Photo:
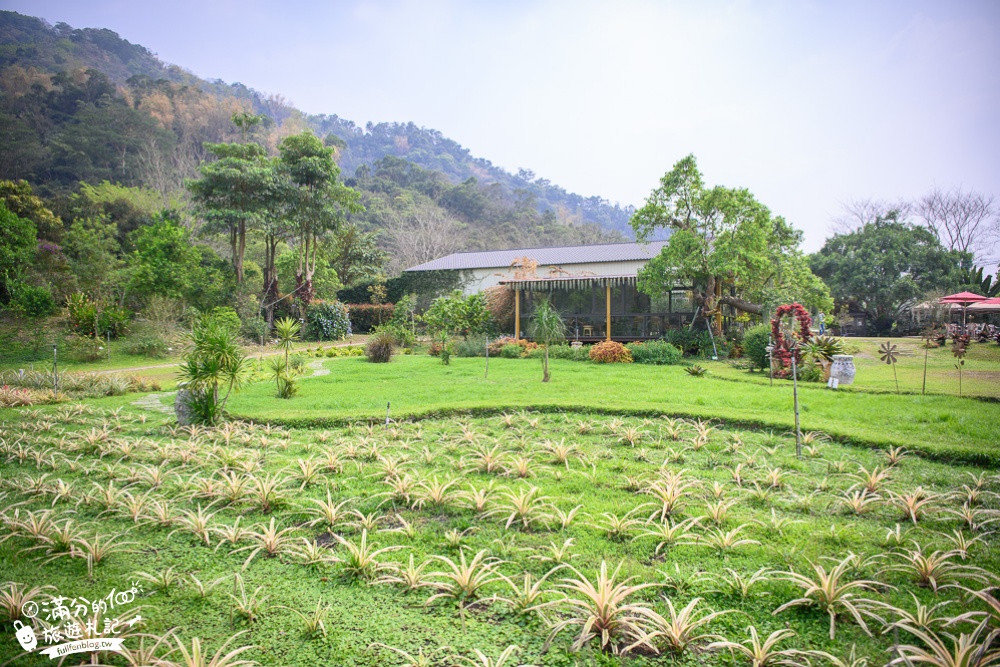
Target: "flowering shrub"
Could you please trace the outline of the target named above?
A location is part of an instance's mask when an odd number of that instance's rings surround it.
[[[127,333],[131,313],[123,308],[113,305],[104,305],[90,300],[85,294],[77,292],[67,297],[66,306],[68,311],[70,328],[72,333],[82,336],[95,336],[95,326],[96,333],[103,337],[109,332],[112,339]]]
[[[312,301],[307,310],[307,337],[313,340],[340,340],[346,338],[352,334],[352,326],[347,306],[337,301]]]
[[[510,345],[518,346],[522,349],[517,356],[525,356],[531,352],[539,348],[538,344],[524,339],[515,340],[512,336],[504,336],[491,341],[489,345],[489,352],[490,356],[502,356],[504,348]]]
[[[591,347],[589,354],[591,361],[598,363],[633,363],[633,358],[627,347],[620,343],[613,341],[604,341]]]

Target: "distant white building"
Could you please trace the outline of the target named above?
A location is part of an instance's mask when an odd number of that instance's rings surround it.
[[[519,338],[526,329],[534,303],[543,298],[549,300],[564,318],[571,338],[584,341],[609,340],[640,340],[661,337],[668,328],[688,325],[695,314],[690,287],[679,286],[655,299],[637,290],[637,275],[650,259],[658,255],[668,241],[653,241],[649,243],[625,243],[547,248],[527,248],[479,252],[456,253],[407,269],[408,272],[435,271],[456,271],[462,274],[462,288],[466,296],[499,285],[506,285],[515,292],[514,336]]]

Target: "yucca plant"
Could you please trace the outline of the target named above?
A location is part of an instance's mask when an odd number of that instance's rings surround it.
[[[476,513],[481,513],[487,510],[488,506],[496,491],[496,487],[492,482],[481,487],[469,486],[467,491],[457,494],[466,504],[469,509]]]
[[[52,597],[45,591],[55,590],[55,587],[47,585],[28,588],[27,584],[9,581],[0,586],[0,609],[3,613],[3,622],[10,622],[22,618],[24,605],[29,602],[40,603]]]
[[[303,565],[314,568],[320,568],[336,561],[330,553],[326,546],[319,544],[315,538],[311,539],[304,538],[300,538],[300,543],[289,548],[288,553],[298,562]]]
[[[658,556],[661,550],[680,544],[693,544],[695,540],[693,530],[699,524],[703,517],[693,517],[675,522],[668,520],[657,522],[646,522],[647,530],[633,539],[653,538],[659,540],[653,552]]]
[[[135,572],[132,576],[140,580],[147,582],[150,588],[159,593],[169,595],[171,588],[178,587],[182,584],[182,575],[176,572],[174,565],[158,572],[148,573],[143,571]]]
[[[989,631],[987,621],[983,620],[970,634],[962,633],[957,637],[950,633],[936,633],[905,625],[900,628],[920,639],[923,645],[901,645],[896,647],[900,655],[888,665],[907,665],[916,663],[933,667],[992,667],[1000,664],[1000,648],[993,647],[1000,631],[996,630]],[[946,644],[946,639],[951,645]]]
[[[925,605],[911,592],[910,594],[914,604],[913,610],[903,609],[881,601],[871,601],[872,605],[895,616],[897,620],[884,623],[883,635],[903,626],[913,627],[927,631],[932,631],[935,626],[943,627],[961,622],[972,616],[972,613],[963,615],[959,617],[951,617],[940,615],[940,611],[952,603],[952,601],[943,601],[933,605]]]
[[[263,594],[264,586],[259,586],[248,596],[244,580],[238,571],[234,576],[234,592],[228,595],[232,601],[231,613],[244,619],[251,624],[264,612],[266,602],[271,596]]]
[[[498,514],[507,516],[505,527],[509,529],[513,524],[517,523],[525,530],[530,530],[535,525],[551,519],[550,511],[552,507],[547,496],[541,496],[541,490],[537,487],[532,487],[518,491],[508,490],[503,493],[506,502],[499,504],[497,508],[488,512],[484,516]]]
[[[368,531],[364,529],[357,544],[352,542],[337,534],[333,535],[334,539],[343,547],[346,552],[344,556],[338,556],[334,559],[340,563],[344,571],[348,576],[372,582],[376,577],[387,565],[377,560],[384,554],[402,549],[404,546],[389,546],[376,549],[368,543]]]
[[[430,604],[437,600],[448,599],[456,601],[461,608],[480,598],[484,588],[501,580],[495,569],[502,562],[490,556],[488,550],[481,550],[474,555],[471,560],[467,560],[465,551],[461,550],[457,562],[445,556],[434,555],[430,558],[447,566],[442,570],[429,573],[428,577],[434,581],[439,592],[429,598],[425,604]]]
[[[288,480],[283,476],[266,474],[262,476],[250,476],[250,484],[247,491],[247,500],[265,514],[271,513],[275,508],[288,502],[287,492],[285,486]]]
[[[216,587],[228,579],[228,576],[223,576],[213,580],[205,582],[203,582],[193,574],[189,574],[188,577],[190,580],[192,589],[194,590],[198,597],[203,599],[207,598]]]
[[[733,568],[724,568],[728,576],[721,578],[722,587],[713,591],[745,599],[752,594],[754,587],[767,583],[775,579],[775,573],[768,568],[763,567],[752,573],[743,574]],[[769,595],[767,591],[762,595]]]
[[[557,587],[566,592],[565,598],[540,604],[533,608],[540,610],[551,607],[566,617],[555,623],[544,645],[544,651],[560,633],[569,628],[579,628],[579,633],[571,646],[576,652],[596,640],[600,649],[618,653],[642,643],[651,625],[650,615],[653,610],[644,603],[631,601],[640,591],[660,585],[655,583],[631,584],[634,578],[618,581],[621,564],[609,575],[607,563],[602,561],[596,579],[592,580],[570,566],[576,578],[563,578]]]
[[[241,521],[242,517],[237,517],[232,525],[226,524],[213,528],[213,532],[219,537],[219,543],[216,547],[216,552],[222,545],[228,545],[233,547],[240,542],[251,537],[254,534],[252,530],[241,525]]]
[[[502,602],[507,605],[515,612],[519,614],[528,614],[544,601],[543,598],[551,595],[552,591],[543,587],[550,576],[562,569],[563,565],[557,565],[545,573],[542,577],[536,579],[531,573],[525,572],[522,580],[516,581],[499,573],[500,579],[507,584],[509,590],[508,595],[495,595],[491,599]]]
[[[633,643],[628,649],[651,645],[658,650],[662,648],[674,654],[681,654],[693,645],[711,639],[723,639],[719,636],[700,632],[703,627],[724,614],[737,612],[731,610],[698,613],[696,608],[703,599],[695,597],[681,610],[676,609],[669,598],[665,598],[669,619],[650,609],[641,614],[649,620],[649,626],[642,638]]]
[[[168,537],[179,531],[189,532],[193,535],[201,540],[206,546],[210,546],[211,542],[211,534],[214,532],[212,526],[212,519],[216,513],[214,512],[206,512],[209,506],[203,509],[199,502],[196,512],[185,510],[174,520],[178,527],[169,533]]]
[[[857,596],[858,591],[873,590],[883,585],[878,582],[870,580],[849,580],[846,573],[858,564],[858,556],[850,553],[828,571],[822,565],[812,564],[814,578],[792,571],[781,573],[779,577],[794,584],[803,590],[804,596],[785,603],[771,613],[776,614],[796,606],[815,607],[829,615],[829,632],[831,641],[835,638],[836,620],[837,616],[845,613],[852,617],[866,633],[870,634],[863,615],[873,616],[868,610],[869,601]]]
[[[892,503],[903,511],[904,515],[904,519],[908,519],[915,524],[925,515],[929,508],[935,505],[939,499],[938,495],[926,492],[923,488],[919,486],[909,492],[901,493],[890,492],[890,496]]]
[[[431,482],[422,482],[418,485],[420,489],[413,504],[415,508],[431,507],[440,509],[450,503],[456,496],[455,492],[451,489],[458,483],[458,479],[442,482],[435,476]]]
[[[562,465],[568,469],[569,465],[569,459],[579,455],[578,448],[572,444],[566,444],[565,437],[557,443],[551,441],[547,441],[542,444],[542,449],[551,455],[551,464]]]
[[[331,607],[318,599],[315,609],[310,612],[306,613],[294,608],[285,606],[279,606],[273,607],[287,610],[298,616],[302,624],[304,633],[307,638],[313,638],[320,635],[326,637],[327,633],[325,622]]]
[[[636,514],[648,508],[648,505],[641,505],[620,516],[610,512],[606,512],[601,515],[602,519],[599,523],[591,524],[591,527],[603,533],[606,538],[613,541],[621,541],[627,539],[632,531],[638,526],[644,524],[641,519],[636,518]]]
[[[275,557],[289,552],[293,542],[292,534],[296,527],[290,527],[278,530],[273,516],[267,525],[260,524],[260,529],[249,533],[247,537],[253,543],[249,545],[235,549],[230,554],[234,554],[246,551],[250,552],[240,571],[245,571],[254,558],[261,553],[268,557]]]
[[[554,506],[551,509],[552,517],[561,530],[566,530],[576,517],[580,509],[582,509],[583,505],[578,505],[566,511]]]
[[[706,504],[707,518],[720,527],[725,521],[729,510],[736,504],[737,500],[724,501],[726,500],[718,500],[717,502]]]
[[[800,652],[792,649],[778,649],[778,645],[791,637],[796,636],[795,632],[789,629],[778,630],[770,634],[765,640],[761,641],[756,626],[750,626],[746,629],[751,637],[741,643],[724,640],[714,642],[707,647],[710,651],[727,650],[751,661],[753,667],[770,667],[774,665],[782,665],[788,667],[807,667],[808,663],[804,657],[800,657]]]
[[[875,493],[870,492],[864,488],[847,490],[840,499],[841,505],[850,513],[856,516],[859,516],[869,511],[871,507],[882,500],[881,496]]]
[[[851,477],[858,480],[862,488],[873,494],[878,493],[890,477],[890,470],[881,468],[877,465],[870,471],[862,466],[859,466],[859,472]]]
[[[305,514],[313,518],[306,525],[311,526],[322,525],[331,531],[336,529],[342,524],[348,521],[352,511],[349,506],[355,500],[351,498],[337,502],[333,501],[331,491],[327,489],[325,500],[306,499],[316,507],[308,507],[303,510]]]
[[[958,555],[955,551],[936,551],[928,553],[915,543],[915,549],[903,549],[898,555],[900,562],[889,566],[886,570],[906,573],[911,575],[919,586],[928,587],[935,591],[944,584],[954,584],[964,580],[974,581],[985,585],[996,580],[996,576],[979,567],[953,562]]]
[[[567,538],[560,546],[553,542],[542,549],[542,553],[533,554],[528,557],[546,563],[552,563],[558,565],[568,564],[571,559],[576,556],[571,551],[576,541],[572,538]],[[534,552],[534,549],[529,548],[524,551]]]
[[[759,541],[751,539],[739,537],[742,532],[750,524],[743,524],[728,531],[724,531],[720,528],[710,529],[702,536],[695,541],[696,544],[703,544],[712,548],[722,553],[727,553],[739,547],[753,545],[760,545]]]
[[[415,563],[414,555],[410,553],[407,565],[401,565],[394,563],[386,563],[382,575],[373,580],[372,584],[392,584],[401,586],[407,593],[435,586],[425,573],[426,568],[430,565],[432,561],[425,561],[419,564]]]
[[[419,649],[416,656],[402,649],[393,647],[380,643],[374,643],[367,647],[371,650],[377,648],[382,648],[391,651],[403,661],[398,663],[396,667],[433,667],[442,664],[442,660],[451,655],[451,648],[447,646],[438,647],[425,655],[423,647]]]

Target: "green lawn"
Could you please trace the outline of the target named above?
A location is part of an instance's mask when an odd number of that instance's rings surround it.
[[[664,414],[720,419],[744,425],[786,431],[793,426],[792,391],[791,383],[737,382],[714,376],[693,378],[677,366],[608,365],[552,360],[552,382],[543,385],[539,361],[491,359],[489,379],[485,379],[483,358],[454,358],[447,367],[434,357],[422,356],[398,356],[388,365],[375,365],[360,357],[324,361],[331,374],[301,379],[299,394],[290,400],[275,400],[273,386],[260,382],[232,398],[229,408],[234,415],[258,421],[303,425],[320,425],[361,419],[384,420],[387,401],[395,418],[465,411],[495,412],[530,407],[547,410],[599,410],[611,413]],[[1000,404],[942,395],[898,395],[887,393],[837,392],[815,385],[800,385],[802,431],[819,430],[860,445],[902,446],[934,456],[995,464],[1000,460]]]
[[[886,452],[818,441],[805,459],[797,459],[790,437],[715,428],[698,435],[698,423],[581,413],[455,418],[370,428],[361,425],[307,430],[237,424],[215,429],[175,429],[162,415],[128,406],[117,412],[106,408],[119,398],[32,410],[4,411],[0,433],[10,445],[0,463],[5,540],[0,541],[0,582],[56,587],[49,593],[92,599],[139,581],[146,649],[172,630],[189,646],[197,636],[210,656],[227,640],[253,648],[241,656],[267,665],[399,666],[404,660],[374,645],[376,641],[414,654],[447,645],[450,653],[472,657],[476,649],[495,659],[510,644],[522,651],[510,665],[633,667],[660,665],[750,665],[723,652],[705,653],[706,639],[678,657],[651,657],[646,649],[623,659],[591,647],[580,655],[569,652],[580,627],[570,626],[545,648],[552,624],[573,617],[570,605],[559,601],[566,578],[595,578],[602,561],[637,584],[658,584],[624,600],[668,615],[667,598],[679,609],[697,598],[696,612],[731,610],[700,630],[744,642],[750,624],[764,636],[786,628],[794,632],[778,648],[826,651],[845,659],[853,648],[872,665],[883,664],[894,638],[885,625],[921,605],[951,602],[933,613],[948,617],[983,607],[947,587],[936,593],[918,584],[905,548],[952,550],[964,538],[965,560],[948,555],[948,565],[982,570],[942,572],[943,581],[984,588],[983,571],[1000,572],[996,542],[977,525],[996,509],[997,480],[972,467],[906,457],[892,465]],[[837,619],[835,639],[829,639],[829,618],[820,608],[800,607],[772,613],[803,593],[786,576],[860,553],[844,577],[879,581],[875,589],[853,591],[856,596],[897,608],[882,608],[867,633],[846,615]],[[444,369],[407,358],[385,368],[340,361],[329,364],[336,374],[407,374],[417,380],[435,377],[469,390],[461,378],[476,369],[470,361]],[[463,550],[468,562],[481,550],[490,560],[478,570],[483,586],[463,601],[429,599],[448,581],[446,559],[458,561]],[[400,549],[374,556],[373,585],[348,569],[348,550],[332,534],[358,547],[366,524],[369,545]],[[64,534],[75,535],[78,548],[115,534],[126,544],[108,550],[89,576],[86,561],[62,545]],[[35,666],[55,664],[37,654],[21,659],[11,624],[0,615],[0,663]],[[887,478],[873,482],[879,494],[855,516],[844,502],[863,474],[888,468]],[[550,602],[543,616],[511,605],[526,573],[536,582],[549,573],[535,602]],[[318,603],[329,606],[324,632],[309,636],[292,609],[309,614]],[[236,530],[264,531],[271,522],[283,537],[271,557],[250,552],[264,538]],[[916,522],[906,519],[893,493],[906,495],[920,488],[926,501]],[[253,621],[241,617],[237,572],[260,602]],[[496,363],[497,380],[513,381],[523,371],[538,376],[535,362]],[[687,519],[699,521],[672,544],[650,535]],[[514,496],[538,487],[522,518],[508,523]],[[328,495],[341,514],[310,526],[311,513]],[[653,482],[680,489],[667,520]],[[957,510],[981,482],[971,527],[963,525]],[[409,591],[397,582],[412,557],[421,587]],[[729,585],[735,575],[761,577],[744,594]],[[332,389],[323,379],[303,382],[304,396],[285,405],[303,404],[311,387]],[[121,655],[95,655],[93,664],[126,665]],[[556,382],[569,379],[570,367],[555,367]],[[194,582],[220,582],[202,596]],[[125,648],[138,650],[141,637],[125,638]],[[482,495],[486,511],[477,511],[472,490]],[[673,386],[701,395],[704,389],[672,382]],[[133,617],[133,606],[107,616]],[[176,664],[136,658],[131,664]],[[623,637],[612,638],[617,649],[630,643]],[[947,627],[968,633],[972,624]],[[666,653],[662,639],[649,640]]]
[[[855,383],[845,389],[849,391],[897,392],[892,367],[880,361],[879,347],[885,343],[896,344],[899,357],[895,368],[900,392],[921,394],[923,382],[924,356],[923,340],[915,338],[843,338],[848,353],[853,355],[857,373]],[[980,396],[1000,399],[1000,345],[992,343],[972,343],[968,348],[962,380],[962,393],[966,396]],[[926,393],[959,395],[959,378],[951,345],[941,347],[935,346],[927,350],[927,370]],[[748,381],[768,382],[767,373],[751,373],[733,368],[725,362],[700,362],[719,376]]]

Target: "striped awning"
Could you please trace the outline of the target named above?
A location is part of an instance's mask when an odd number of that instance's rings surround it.
[[[500,280],[500,284],[509,286],[513,289],[519,291],[547,291],[555,289],[570,290],[591,288],[595,286],[604,287],[617,287],[637,284],[637,275],[614,275],[612,276],[565,276],[545,278],[513,279]]]

